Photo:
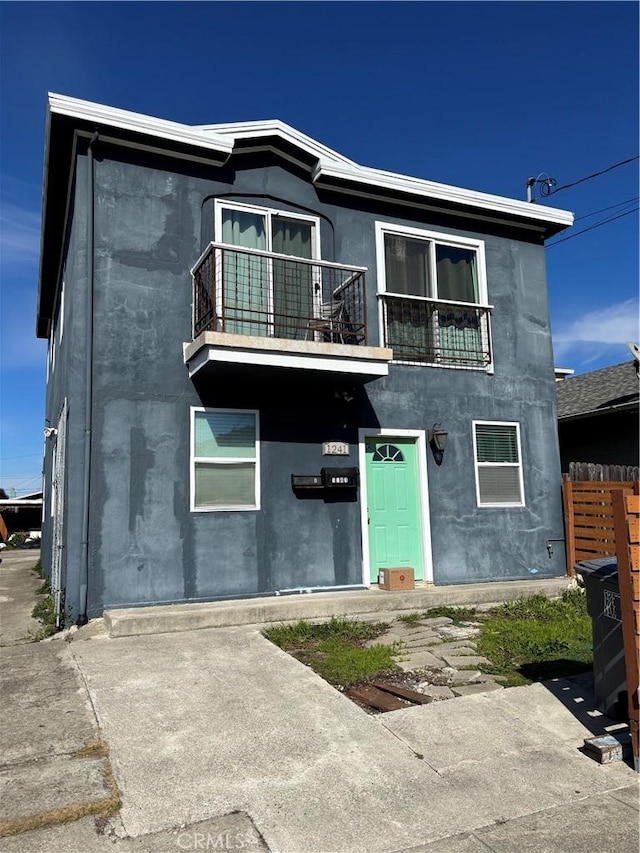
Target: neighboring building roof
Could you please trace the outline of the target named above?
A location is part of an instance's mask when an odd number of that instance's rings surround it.
[[[558,420],[560,420],[616,410],[637,408],[639,397],[639,381],[633,360],[569,378],[556,384]]]
[[[576,370],[569,368],[563,368],[555,367],[554,372],[556,381],[563,381],[574,374]]]
[[[257,151],[272,151],[308,170],[311,180],[316,187],[347,194],[392,201],[442,213],[454,214],[523,229],[543,240],[573,225],[573,214],[568,211],[411,177],[360,165],[279,120],[191,126],[50,93],[48,99],[46,139],[37,335],[48,336],[60,264],[69,181],[73,173],[73,155],[78,139],[90,140],[96,132],[103,141],[209,164],[223,165],[233,155]]]
[[[43,498],[43,490],[39,490],[33,492],[24,494],[15,498],[16,501],[35,500]]]

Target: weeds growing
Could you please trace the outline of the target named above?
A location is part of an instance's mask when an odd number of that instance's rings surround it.
[[[397,669],[393,656],[399,652],[399,644],[375,644],[367,647],[363,645],[366,641],[375,639],[390,627],[385,623],[368,623],[334,616],[329,622],[314,624],[302,620],[292,625],[280,625],[264,630],[265,637],[310,667],[327,681],[335,686],[346,687],[381,674],[390,673]]]
[[[477,643],[478,652],[493,662],[488,671],[507,675],[510,684],[523,684],[555,677],[571,675],[588,670],[592,664],[592,638],[591,621],[586,610],[586,598],[583,590],[569,590],[559,599],[551,600],[542,595],[537,595],[504,604],[492,609],[482,623],[481,634]]]
[[[447,616],[456,626],[472,621],[478,624],[481,633],[475,641],[478,652],[491,662],[483,667],[486,672],[504,676],[507,687],[557,677],[565,677],[589,670],[592,664],[592,645],[591,622],[586,609],[586,599],[583,589],[567,590],[560,599],[552,600],[543,595],[536,595],[503,604],[484,612],[477,612],[475,608],[442,606],[420,613],[398,615],[398,621],[410,625],[416,625],[428,618]],[[263,631],[266,637],[307,665],[334,686],[346,687],[398,669],[393,658],[402,651],[402,644],[364,644],[381,636],[389,626],[382,623],[375,624],[335,617],[326,623],[314,624],[303,620],[293,625],[276,626]]]
[[[43,597],[37,602],[32,611],[32,617],[40,621],[43,627],[34,635],[33,639],[37,641],[52,635],[57,631],[54,595],[46,578],[37,592]]]

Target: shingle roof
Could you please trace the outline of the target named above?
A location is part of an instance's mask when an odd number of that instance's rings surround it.
[[[626,362],[569,378],[556,384],[557,400],[557,414],[560,419],[593,412],[636,402],[639,398],[639,380],[636,374],[634,361]]]

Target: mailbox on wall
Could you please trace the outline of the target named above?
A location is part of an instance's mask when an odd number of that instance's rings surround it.
[[[326,488],[356,488],[359,483],[359,472],[357,467],[323,467],[321,470],[322,485]]]
[[[291,477],[292,488],[297,489],[317,489],[323,486],[321,475],[303,475],[293,474]]]

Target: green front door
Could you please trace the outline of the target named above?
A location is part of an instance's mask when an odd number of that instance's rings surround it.
[[[365,441],[370,579],[373,583],[378,583],[378,571],[382,568],[406,567],[414,569],[416,579],[423,579],[423,573],[420,496],[415,439],[378,437],[367,437]]]

